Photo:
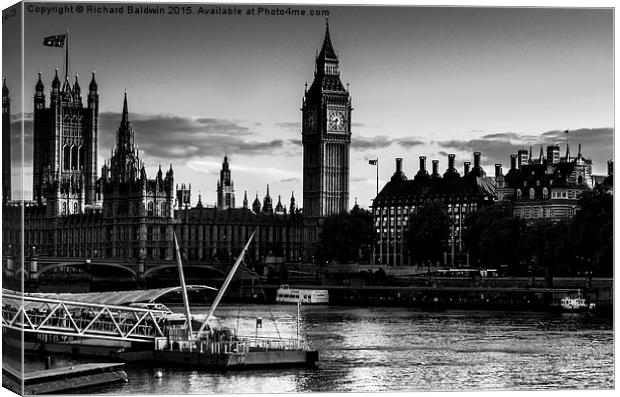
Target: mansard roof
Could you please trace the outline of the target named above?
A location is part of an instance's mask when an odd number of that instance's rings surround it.
[[[453,198],[458,200],[463,199],[478,200],[491,199],[496,197],[496,187],[493,178],[470,175],[457,179],[425,179],[404,180],[398,179],[392,180],[386,184],[373,202],[373,207],[378,207],[388,205],[396,205],[419,204],[429,200],[440,199],[444,200]]]

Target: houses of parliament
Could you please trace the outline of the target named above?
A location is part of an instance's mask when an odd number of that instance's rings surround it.
[[[154,175],[148,172],[137,148],[127,92],[122,99],[122,114],[118,124],[115,147],[98,174],[99,95],[95,72],[91,77],[86,90],[82,90],[77,75],[73,80],[66,71],[62,82],[56,69],[48,99],[40,72],[34,89],[33,136],[33,196],[31,201],[11,201],[10,92],[4,80],[3,87],[3,256],[11,274],[17,270],[12,266],[23,258],[26,268],[32,259],[57,258],[125,263],[137,277],[144,277],[154,265],[175,261],[174,233],[178,239],[183,260],[188,263],[229,263],[239,254],[252,232],[256,234],[246,258],[253,263],[268,261],[311,261],[316,249],[323,217],[347,211],[348,197],[351,100],[339,77],[339,60],[333,47],[327,24],[323,45],[316,59],[314,81],[304,94],[302,114],[303,166],[303,213],[293,196],[272,198],[268,184],[262,201],[257,194],[251,204],[245,191],[242,205],[237,206],[232,173],[228,158],[224,157],[217,187],[217,206],[204,206],[200,195],[195,206],[191,206],[191,185],[175,182],[173,166],[160,167]],[[29,269],[32,274],[40,274],[39,269]]]
[[[16,275],[21,261],[30,277],[37,277],[49,269],[63,270],[63,263],[99,263],[126,269],[137,279],[155,276],[158,269],[175,263],[174,235],[178,240],[184,265],[229,264],[241,251],[252,232],[257,232],[245,258],[251,263],[271,263],[312,262],[316,254],[325,217],[348,211],[352,99],[340,78],[339,60],[327,25],[322,47],[315,60],[314,81],[305,88],[301,110],[301,134],[303,150],[303,191],[301,208],[294,194],[272,198],[268,184],[262,200],[257,193],[252,202],[245,190],[241,206],[236,202],[232,163],[224,156],[217,187],[217,205],[205,207],[199,194],[196,206],[191,206],[191,185],[176,182],[172,164],[149,175],[137,147],[127,92],[122,99],[122,110],[111,154],[98,173],[99,96],[96,75],[92,74],[87,90],[82,91],[77,77],[72,81],[66,71],[62,83],[56,70],[48,97],[40,73],[34,89],[33,136],[33,171],[33,198],[27,201],[11,201],[10,94],[5,80],[3,84],[3,179],[3,267],[6,275]],[[561,157],[559,145],[551,145],[536,158],[525,150],[512,155],[510,170],[504,175],[500,164],[495,164],[495,176],[488,176],[482,168],[480,151],[473,154],[474,165],[466,161],[461,175],[455,166],[455,154],[449,154],[446,172],[439,174],[439,159],[432,160],[432,174],[426,170],[426,157],[421,155],[419,169],[413,180],[406,177],[402,158],[397,158],[395,172],[375,198],[371,209],[376,233],[372,260],[374,264],[389,266],[413,265],[404,240],[408,218],[427,202],[440,200],[446,205],[451,220],[450,237],[446,244],[442,265],[469,266],[468,253],[462,238],[465,216],[497,201],[510,201],[516,215],[531,221],[565,219],[574,216],[581,193],[600,183],[613,190],[613,161],[608,162],[608,177],[597,182],[592,174],[592,161],[582,155],[580,145],[577,156],[570,155],[568,141],[565,155]],[[49,263],[44,270],[36,266],[37,261]]]

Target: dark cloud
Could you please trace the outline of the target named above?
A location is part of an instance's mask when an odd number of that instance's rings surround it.
[[[546,132],[538,136],[514,133],[496,133],[486,135],[479,139],[465,140],[452,140],[436,142],[438,145],[444,148],[466,153],[472,153],[479,150],[482,154],[483,160],[486,164],[493,163],[509,164],[510,155],[521,149],[529,150],[531,146],[533,156],[538,158],[541,145],[546,152],[546,146],[554,144],[561,146],[564,155],[566,136],[564,131],[553,131]],[[576,155],[578,148],[578,144],[582,143],[582,153],[584,157],[593,159],[594,172],[603,172],[607,159],[613,157],[613,128],[583,128],[570,131],[570,137],[571,154]],[[446,153],[443,150],[440,154]],[[473,155],[469,154],[468,158]]]
[[[351,124],[352,127],[365,127],[366,125],[365,123],[353,122]]]
[[[292,178],[288,178],[280,180],[280,182],[285,183],[301,183],[301,180],[299,178],[293,177]]]
[[[146,156],[173,161],[182,161],[194,158],[209,156],[221,156],[227,153],[250,155],[270,154],[285,148],[288,143],[283,140],[277,139],[266,141],[259,141],[251,138],[255,135],[250,129],[233,120],[209,118],[194,118],[169,115],[157,115],[133,114],[129,117],[135,130],[135,141],[141,151],[145,152]],[[108,150],[115,145],[115,136],[121,117],[119,113],[106,112],[100,114],[100,147]]]
[[[398,144],[406,149],[409,149],[415,146],[417,146],[425,144],[426,143],[418,139],[412,138],[401,138],[396,141]]]
[[[363,150],[384,148],[390,146],[393,142],[389,137],[381,135],[373,138],[369,138],[360,136],[352,138],[351,147],[357,150]]]
[[[521,138],[519,134],[515,133],[508,132],[506,133],[498,133],[490,134],[482,136],[483,139],[503,139],[507,140],[514,139],[519,139]]]
[[[300,139],[289,139],[288,142],[289,144],[297,146],[302,146],[302,140]]]

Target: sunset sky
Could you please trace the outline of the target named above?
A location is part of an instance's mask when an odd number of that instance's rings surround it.
[[[447,168],[447,153],[456,153],[459,171],[464,161],[473,161],[472,151],[481,151],[483,168],[492,176],[494,162],[508,168],[510,154],[523,147],[539,153],[540,144],[560,144],[564,155],[566,129],[570,129],[571,152],[575,154],[580,142],[584,156],[594,160],[594,173],[605,174],[607,160],[613,157],[613,12],[609,9],[354,7],[298,6],[304,10],[329,9],[331,38],[340,58],[341,80],[349,84],[353,104],[350,185],[350,206],[357,196],[360,205],[369,206],[375,193],[375,168],[367,160],[378,156],[380,187],[394,172],[394,157],[404,157],[404,172],[412,178],[418,168],[418,155],[440,160],[441,173]],[[26,164],[24,192],[31,199],[32,98],[38,70],[42,72],[48,98],[55,67],[63,71],[64,50],[42,46],[43,37],[70,31],[70,74],[77,74],[84,92],[95,69],[100,95],[99,165],[110,157],[122,109],[123,91],[127,91],[130,116],[149,177],[154,177],[158,164],[173,165],[176,183],[191,183],[194,204],[200,191],[204,205],[216,203],[216,184],[224,153],[229,156],[238,206],[246,189],[251,203],[257,191],[261,200],[269,183],[272,197],[280,195],[286,205],[293,190],[300,204],[302,195],[301,103],[305,82],[312,83],[316,51],[320,49],[325,34],[324,16],[105,15],[89,14],[40,15],[26,10],[24,45]],[[3,23],[3,72],[12,95],[14,113],[19,112],[19,66],[12,54],[20,50],[8,23]],[[254,6],[235,5],[244,12]],[[12,128],[17,145],[19,128]],[[289,8],[283,5],[268,8]]]

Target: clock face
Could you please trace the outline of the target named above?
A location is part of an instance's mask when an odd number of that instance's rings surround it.
[[[329,113],[328,122],[329,130],[336,132],[345,132],[346,118],[344,112],[340,111],[332,111]]]
[[[313,132],[317,130],[317,120],[316,113],[313,111],[307,111],[305,115],[304,124],[304,125],[306,132]]]

